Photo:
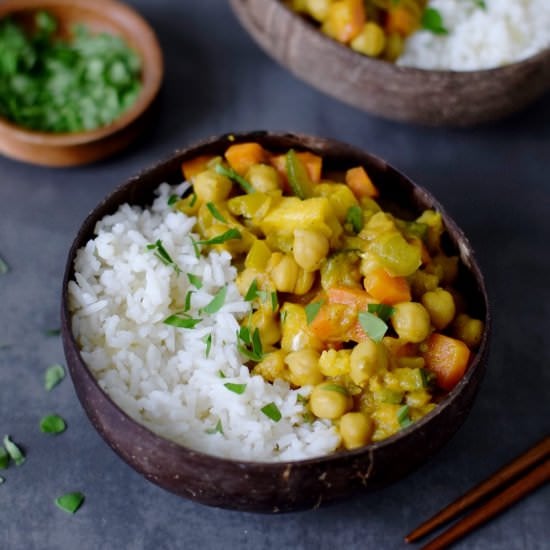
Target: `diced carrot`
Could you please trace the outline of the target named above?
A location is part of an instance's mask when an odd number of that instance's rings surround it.
[[[419,17],[405,7],[399,6],[392,8],[388,11],[385,26],[385,30],[389,33],[397,33],[404,37],[407,37],[413,33],[419,26]]]
[[[363,197],[369,197],[374,198],[378,196],[379,192],[363,167],[360,166],[347,170],[346,175],[346,182],[356,197],[359,199]]]
[[[470,351],[464,342],[438,333],[432,333],[427,342],[427,349],[423,354],[426,363],[426,367],[436,375],[437,379],[437,384],[443,389],[449,391],[457,384],[464,374],[467,368],[470,355]]]
[[[364,286],[366,290],[370,295],[381,303],[390,304],[396,304],[402,302],[406,302],[411,300],[411,293],[408,281],[403,277],[395,277],[390,275],[382,268],[378,268],[369,272],[364,279]]]
[[[268,161],[268,156],[267,152],[259,143],[251,142],[231,145],[225,153],[225,157],[232,168],[240,175],[244,175],[252,165]]]
[[[328,303],[348,305],[355,308],[357,312],[362,311],[367,311],[369,303],[373,303],[376,301],[364,291],[360,289],[348,287],[332,287],[326,291]]]
[[[188,181],[193,177],[207,168],[207,164],[215,157],[208,155],[201,155],[182,162],[181,168],[184,179]]]

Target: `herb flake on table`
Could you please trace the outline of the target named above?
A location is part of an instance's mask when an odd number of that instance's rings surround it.
[[[63,418],[58,415],[47,415],[41,419],[40,424],[40,428],[43,433],[51,434],[55,435],[64,432],[66,429],[66,423]]]
[[[80,508],[84,501],[85,497],[83,493],[79,492],[72,492],[63,495],[55,499],[55,503],[59,508],[68,513],[73,514]]]
[[[5,435],[3,440],[4,446],[9,456],[17,466],[21,466],[25,461],[25,456],[23,452],[11,439],[9,435]]]
[[[64,379],[65,375],[65,370],[61,365],[57,364],[53,364],[46,369],[44,379],[44,386],[47,391],[50,391],[56,386]]]
[[[53,337],[58,336],[61,334],[61,329],[59,328],[54,328],[50,329],[46,329],[44,332],[44,335],[49,337]]]
[[[8,453],[4,447],[0,445],[0,469],[7,469],[9,465],[10,457]]]
[[[0,275],[3,275],[9,272],[9,267],[5,260],[0,256]]]

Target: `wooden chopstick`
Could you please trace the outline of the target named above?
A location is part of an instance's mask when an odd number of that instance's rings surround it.
[[[415,529],[405,537],[405,542],[413,542],[430,533],[445,523],[453,519],[467,509],[478,503],[496,491],[501,489],[509,482],[516,478],[543,460],[550,458],[550,437],[546,437],[533,447],[523,454],[499,470],[485,481],[470,490],[451,504]],[[517,484],[525,483],[526,477],[519,480]],[[517,498],[521,498],[527,492],[521,492]],[[504,508],[495,509],[494,515]],[[511,505],[515,500],[511,500],[506,506]],[[484,516],[480,508],[479,514]],[[543,478],[539,484],[545,482]],[[503,493],[498,496],[499,501]],[[540,471],[537,475],[541,477]],[[492,516],[488,516],[484,521]]]
[[[538,466],[522,478],[514,483],[480,507],[462,519],[424,546],[423,545],[422,550],[442,550],[467,534],[519,500],[533,490],[550,480],[550,459]]]

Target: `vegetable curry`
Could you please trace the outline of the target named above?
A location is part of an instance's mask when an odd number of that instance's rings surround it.
[[[174,207],[196,218],[196,229],[206,245],[229,251],[238,269],[237,285],[244,298],[252,304],[251,313],[243,320],[239,335],[240,349],[253,372],[270,381],[284,379],[294,387],[310,386],[306,420],[317,418],[332,420],[340,433],[343,448],[353,449],[390,436],[430,412],[442,396],[460,381],[482,336],[483,323],[469,315],[464,300],[456,286],[459,268],[459,257],[445,254],[442,238],[444,231],[441,214],[429,209],[413,220],[404,220],[382,209],[378,189],[363,166],[354,166],[339,175],[324,170],[322,158],[310,152],[290,150],[283,154],[272,153],[254,142],[230,144],[223,157],[200,156],[182,163],[183,177],[192,183],[191,193],[174,203]]]

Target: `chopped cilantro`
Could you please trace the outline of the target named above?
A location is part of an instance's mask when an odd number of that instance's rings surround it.
[[[227,292],[227,286],[224,286],[218,290],[218,291],[207,305],[202,308],[202,311],[208,314],[213,314],[219,311],[224,305]]]
[[[380,320],[386,321],[392,316],[395,310],[391,305],[380,303],[376,304],[372,303],[368,305],[368,312],[377,315]]]
[[[166,318],[163,322],[168,325],[176,327],[176,328],[191,329],[193,328],[203,320],[199,318],[192,318],[188,316],[182,316],[178,314],[173,314]]]
[[[61,509],[69,513],[73,514],[79,509],[83,502],[85,498],[83,494],[79,492],[72,492],[61,496],[55,499],[55,504]]]
[[[231,383],[229,382],[224,384],[224,387],[228,389],[228,390],[232,392],[240,395],[244,393],[246,389],[247,385],[248,384],[243,384]]]
[[[190,283],[198,289],[201,289],[203,284],[201,278],[191,273],[187,273],[187,277]]]
[[[384,336],[388,329],[388,325],[381,319],[375,315],[371,313],[367,312],[360,312],[358,316],[359,322],[361,326],[370,339],[376,342],[380,342]]]
[[[160,239],[154,243],[148,244],[147,247],[148,250],[154,250],[157,257],[166,265],[173,267],[177,274],[181,273],[181,270],[177,264],[173,260],[169,254],[166,250]]]
[[[272,402],[261,408],[261,412],[266,416],[275,422],[279,422],[283,416],[275,403]]]

